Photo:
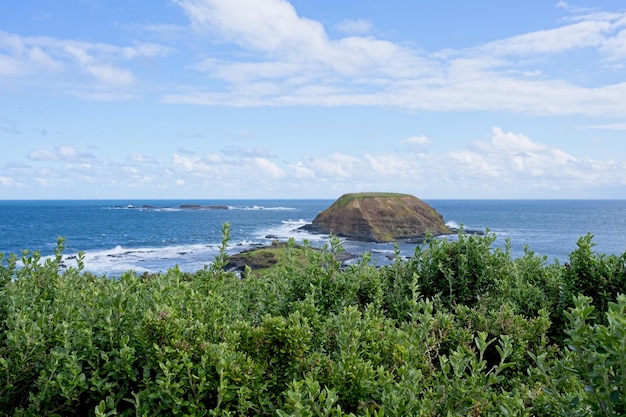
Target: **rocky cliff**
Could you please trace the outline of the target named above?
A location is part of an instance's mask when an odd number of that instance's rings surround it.
[[[328,208],[317,215],[312,224],[304,227],[308,230],[323,233],[330,233],[358,240],[381,242],[388,242],[420,239],[428,233],[435,235],[449,234],[453,232],[446,226],[442,217],[436,210],[421,200],[411,195],[392,193],[354,193],[343,195]]]

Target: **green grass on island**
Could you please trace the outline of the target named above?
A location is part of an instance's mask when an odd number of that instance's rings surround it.
[[[285,242],[274,241],[270,246],[266,246],[250,249],[236,254],[229,257],[229,261],[226,267],[241,269],[247,266],[257,274],[265,272],[269,269],[283,266],[287,264],[300,268],[305,267],[308,263],[307,251],[315,250],[314,248],[296,244],[293,241]]]
[[[338,199],[336,203],[337,204],[342,207],[354,200],[362,200],[366,198],[389,198],[412,197],[408,194],[397,193],[381,192],[363,192],[361,193],[353,193],[345,194]]]

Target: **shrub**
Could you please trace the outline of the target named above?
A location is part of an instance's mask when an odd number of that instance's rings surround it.
[[[296,262],[287,249],[284,260],[273,269],[239,278],[223,270],[229,231],[225,225],[223,247],[213,265],[190,275],[173,268],[165,273],[139,276],[130,270],[116,280],[83,272],[81,255],[76,268],[60,268],[62,239],[53,258],[44,262],[36,251],[0,259],[0,414],[21,416],[106,415],[256,416],[271,415],[327,416],[564,415],[625,415],[626,359],[626,296],[616,294],[623,288],[625,257],[593,254],[591,236],[582,238],[568,265],[550,264],[527,249],[522,257],[513,259],[508,248],[492,250],[493,236],[459,235],[457,240],[431,240],[408,259],[397,258],[390,266],[373,266],[368,255],[345,269],[337,259],[343,248],[335,237],[321,251],[305,246],[308,262]]]

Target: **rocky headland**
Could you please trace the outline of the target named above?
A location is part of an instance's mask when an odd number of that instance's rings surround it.
[[[325,210],[319,213],[311,224],[305,225],[303,229],[318,233],[329,233],[355,240],[379,242],[419,241],[429,234],[435,236],[455,233],[446,226],[442,216],[431,206],[414,196],[408,194],[369,192],[367,193],[352,193],[343,195]]]

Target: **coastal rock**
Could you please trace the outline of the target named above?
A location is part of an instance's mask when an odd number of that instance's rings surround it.
[[[182,210],[228,210],[229,208],[228,206],[224,205],[210,205],[204,206],[206,205],[192,204],[182,204],[178,207]]]
[[[270,246],[257,247],[229,256],[228,261],[224,268],[227,271],[241,273],[245,270],[246,266],[255,271],[267,269],[277,265],[283,256],[288,247],[288,242],[281,242],[275,239]],[[293,247],[295,251],[295,260],[296,264],[304,265],[308,262],[304,253],[304,247],[296,244]],[[344,252],[336,255],[335,259],[344,265],[349,261],[359,256]],[[313,247],[312,250],[320,250]]]
[[[317,215],[311,224],[304,226],[303,229],[320,233],[329,233],[357,240],[377,242],[388,242],[420,240],[429,233],[433,235],[441,235],[454,233],[445,224],[442,216],[432,207],[418,198],[408,194],[388,193],[353,193],[343,195],[328,208]]]

